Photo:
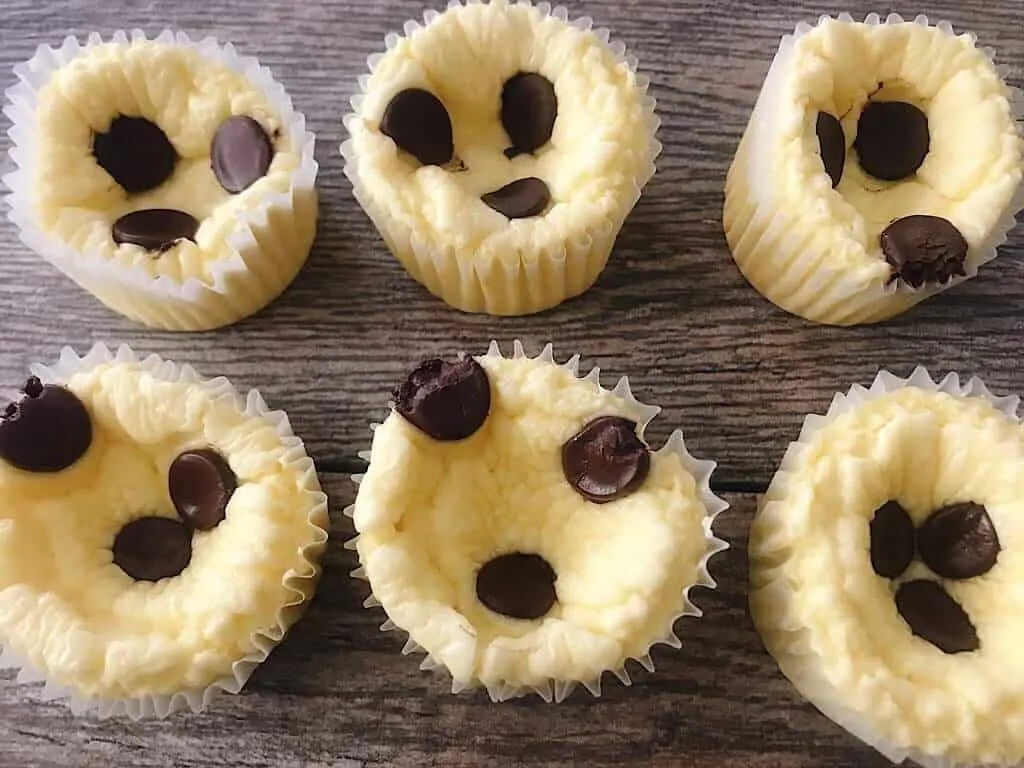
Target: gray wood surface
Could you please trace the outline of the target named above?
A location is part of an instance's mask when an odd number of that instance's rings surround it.
[[[382,413],[391,387],[420,357],[437,352],[482,351],[490,339],[522,339],[533,352],[551,340],[564,358],[577,351],[612,377],[629,374],[638,397],[665,407],[651,434],[657,443],[681,426],[693,451],[721,463],[716,487],[740,494],[762,490],[805,414],[825,409],[834,391],[871,379],[880,366],[907,373],[914,365],[981,374],[996,391],[1024,394],[1024,375],[1017,352],[1024,298],[1024,229],[1014,234],[1002,256],[973,281],[884,326],[847,330],[817,327],[774,309],[747,286],[729,258],[719,220],[725,173],[779,38],[801,20],[837,10],[918,13],[915,6],[737,0],[596,0],[566,3],[575,15],[592,15],[637,53],[659,101],[665,147],[658,173],[623,232],[611,264],[593,291],[559,309],[532,318],[502,319],[464,315],[449,309],[409,279],[388,253],[350,193],[337,149],[343,138],[341,119],[366,57],[382,48],[383,36],[423,10],[422,0],[316,0],[270,3],[252,0],[0,0],[0,84],[15,82],[9,68],[67,34],[138,26],[154,33],[167,25],[232,41],[274,69],[317,134],[322,201],[319,239],[306,269],[279,302],[245,323],[214,333],[184,336],[147,331],[114,315],[22,246],[9,223],[0,220],[0,389],[20,383],[30,362],[53,358],[63,343],[83,350],[96,341],[124,342],[260,389],[274,406],[287,409],[325,475],[340,533],[347,530],[339,514],[351,491],[341,474],[360,466],[355,454],[368,440],[367,423]],[[454,697],[398,653],[401,642],[375,630],[383,615],[360,608],[364,588],[347,578],[352,556],[334,539],[322,588],[309,615],[239,697],[219,702],[208,715],[144,724],[99,724],[70,717],[60,704],[41,704],[33,690],[0,676],[0,765],[470,765],[873,766],[885,764],[796,698],[762,649],[746,614],[744,541],[754,497],[737,494],[720,528],[737,546],[714,567],[724,586],[700,600],[709,615],[687,626],[684,650],[655,653],[659,669],[627,691],[612,683],[599,702],[579,694],[558,708],[528,701],[495,707],[481,695]],[[933,0],[927,9],[996,48],[1018,87],[1024,70],[1024,4],[1019,0]],[[9,169],[7,136],[0,135],[0,174]]]

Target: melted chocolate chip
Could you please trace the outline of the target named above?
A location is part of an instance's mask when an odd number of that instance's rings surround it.
[[[486,371],[472,357],[464,357],[455,362],[434,359],[424,362],[407,377],[396,392],[396,409],[406,420],[431,437],[440,441],[459,441],[467,438],[480,429],[489,414],[491,402],[490,384]]]
[[[95,134],[93,141],[93,154],[98,164],[122,187],[130,194],[145,192],[159,186],[173,174],[178,154],[160,127],[145,118],[122,116],[113,120],[107,132]]]
[[[171,209],[144,209],[124,215],[115,222],[112,229],[112,236],[115,243],[136,245],[151,251],[161,252],[170,249],[181,240],[194,240],[200,223],[188,213]]]
[[[930,517],[919,531],[918,542],[921,558],[932,571],[943,578],[960,580],[974,578],[988,573],[996,563],[1001,547],[993,522],[983,506],[972,503],[962,503],[943,508]]]
[[[948,595],[941,585],[933,581],[917,580],[900,585],[895,598],[898,611],[915,636],[922,638],[947,654],[953,654],[978,650],[980,643],[976,630],[966,613],[958,603]]]
[[[871,562],[876,573],[883,577],[893,579],[903,574],[912,562],[915,549],[915,530],[913,522],[904,508],[895,501],[890,501],[877,510],[870,526],[871,550]]]
[[[858,125],[858,134],[854,144],[861,166],[865,172],[876,178],[887,181],[898,181],[914,175],[923,163],[930,149],[930,135],[927,116],[917,107],[906,101],[870,102],[861,115]]]
[[[441,101],[430,92],[420,89],[408,89],[396,95],[386,109],[380,125],[381,132],[393,140],[399,148],[414,156],[421,164],[443,166],[452,161],[454,156],[453,130],[449,114]]]
[[[594,503],[602,504],[617,500],[635,491],[646,480],[650,467],[650,451],[636,434],[637,424],[625,418],[609,416],[599,418],[591,422],[563,446],[562,457],[563,472],[568,482],[578,493]]]
[[[541,555],[516,553],[499,556],[489,561],[478,571],[476,585],[478,600],[491,611],[514,619],[533,620],[544,617],[558,600],[555,585],[557,576],[551,565]]]
[[[826,172],[831,179],[833,188],[838,186],[842,178],[845,167],[847,149],[844,131],[839,120],[831,114],[824,112],[818,112],[816,131],[819,143],[822,161]]]
[[[240,193],[267,174],[274,155],[274,148],[270,138],[259,122],[249,116],[233,116],[220,125],[211,143],[211,167],[220,185],[229,193]]]
[[[92,427],[89,413],[82,401],[68,389],[52,385],[43,385],[37,377],[28,380],[23,390],[24,398],[7,406],[0,417],[0,458],[21,470],[37,473],[55,473],[71,467],[87,452],[92,440]]]
[[[513,144],[505,153],[510,159],[518,155],[532,153],[544,146],[552,137],[558,111],[558,102],[554,86],[548,79],[539,74],[521,72],[507,81],[503,89],[502,97],[501,120]]]
[[[123,527],[115,538],[112,549],[114,562],[129,576],[137,581],[147,581],[154,582],[179,575],[188,565],[191,559],[191,530],[179,521],[161,517],[147,517],[135,520]]]
[[[494,210],[510,219],[519,219],[537,216],[545,212],[551,201],[550,191],[546,183],[539,179],[531,177],[516,181],[494,192],[485,195],[481,198],[484,203]]]
[[[237,478],[225,459],[217,451],[210,449],[183,452],[172,462],[168,475],[168,487],[172,502],[179,515],[185,523],[199,530],[209,530],[215,527],[225,518],[227,505],[237,486]]]
[[[955,276],[965,276],[965,264],[969,247],[967,241],[955,226],[943,218],[927,215],[912,215],[895,221],[882,232],[880,238],[882,250],[887,262],[893,267],[894,278],[899,277],[911,287],[917,289],[927,284],[944,284]]]

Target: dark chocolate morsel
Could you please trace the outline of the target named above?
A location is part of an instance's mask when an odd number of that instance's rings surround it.
[[[838,186],[842,178],[845,166],[847,150],[845,136],[842,125],[837,118],[827,112],[819,112],[817,119],[816,131],[819,143],[821,156],[825,171],[831,179],[833,188]]]
[[[557,576],[551,565],[541,556],[534,554],[513,553],[500,556],[488,561],[477,573],[476,588],[479,601],[491,611],[514,619],[533,620],[544,617],[557,602],[556,582]]]
[[[551,201],[550,191],[546,183],[538,178],[531,177],[518,180],[496,191],[485,195],[481,198],[484,203],[494,210],[510,219],[520,219],[538,216],[546,211]]]
[[[964,610],[945,590],[940,584],[929,580],[918,580],[902,584],[896,594],[895,599],[898,611],[913,633],[948,654],[971,652],[979,649],[980,642],[975,628]]]
[[[168,489],[173,504],[179,515],[186,524],[198,530],[209,530],[215,527],[225,518],[227,505],[237,486],[237,478],[225,459],[217,451],[209,449],[182,452],[171,464],[168,475]]]
[[[871,563],[876,573],[880,576],[891,579],[897,578],[904,573],[913,560],[915,548],[915,530],[913,522],[904,508],[898,502],[890,501],[877,510],[870,526],[871,552]]]
[[[381,132],[393,140],[399,148],[414,156],[421,164],[442,166],[451,162],[454,156],[453,130],[449,114],[441,101],[430,92],[420,89],[407,89],[396,95],[386,109],[380,125]]]
[[[962,503],[943,508],[930,517],[921,528],[918,534],[918,545],[922,560],[935,573],[943,578],[960,580],[973,578],[984,575],[994,567],[1002,549],[993,523],[984,506],[973,503]]]
[[[858,134],[854,144],[860,164],[864,171],[875,178],[887,181],[898,181],[913,176],[922,165],[930,149],[930,135],[927,115],[913,104],[897,101],[869,102],[862,113],[858,123]]]
[[[98,164],[122,187],[131,194],[144,192],[158,187],[173,174],[178,154],[161,128],[147,119],[138,117],[127,117],[122,115],[113,120],[107,132],[95,134],[93,140],[93,154]]]
[[[188,565],[191,559],[191,530],[180,521],[161,517],[145,517],[133,521],[122,528],[116,536],[113,545],[113,562],[129,576],[137,581],[147,581],[154,582],[179,575]]]
[[[220,185],[229,193],[240,193],[267,174],[274,154],[274,148],[270,138],[260,123],[249,116],[233,116],[219,126],[211,143],[211,167]]]
[[[21,470],[37,473],[55,473],[68,468],[78,461],[89,449],[92,439],[92,426],[89,413],[82,401],[68,389],[53,385],[43,385],[37,377],[28,379],[23,389],[24,397],[8,405],[0,415],[0,458]]]
[[[475,359],[467,356],[453,362],[436,359],[428,360],[415,369],[400,385],[395,395],[397,412],[421,431],[439,441],[458,441],[470,437],[483,425],[490,411],[491,399],[490,383],[486,372]]]
[[[883,253],[894,272],[894,277],[900,278],[911,287],[917,289],[929,284],[944,284],[955,276],[964,276],[969,246],[966,240],[958,229],[946,219],[929,215],[913,215],[893,221],[881,234],[880,240]]]
[[[632,493],[644,482],[650,470],[650,451],[636,433],[637,424],[627,418],[608,416],[593,420],[563,446],[562,457],[563,472],[569,484],[581,495],[592,502],[600,504],[614,501]]]
[[[502,95],[501,120],[513,144],[505,153],[508,157],[535,152],[549,142],[553,134],[558,111],[558,102],[554,86],[548,79],[539,74],[520,72],[505,83]]]
[[[194,240],[200,223],[188,213],[172,209],[144,209],[121,216],[114,224],[112,230],[113,241],[118,244],[133,244],[151,251],[161,252],[167,250],[183,239]]]

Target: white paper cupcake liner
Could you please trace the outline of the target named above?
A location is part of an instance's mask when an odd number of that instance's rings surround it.
[[[796,649],[773,642],[782,632],[792,632],[796,628],[779,617],[766,615],[755,608],[757,593],[769,590],[786,594],[785,585],[772,581],[756,589],[752,587],[751,607],[755,622],[768,650],[778,663],[781,670],[799,692],[826,716],[898,765],[909,758],[924,768],[988,768],[978,763],[965,764],[898,747],[877,735],[876,730],[861,715],[838,702],[836,693],[816,673],[814,656],[810,648]],[[766,498],[787,494],[791,480],[791,473],[798,464],[800,455],[813,441],[816,435],[830,423],[870,402],[905,388],[915,388],[931,392],[939,392],[960,398],[978,398],[987,402],[1008,419],[1019,422],[1020,397],[1014,396],[995,396],[977,376],[962,383],[958,373],[951,373],[936,382],[925,368],[917,367],[909,377],[903,378],[882,369],[869,388],[854,384],[846,394],[837,393],[825,415],[810,415],[806,417],[798,439],[788,447],[778,472],[773,479]],[[778,503],[762,500],[759,516]],[[752,541],[751,550],[754,557],[755,546]]]
[[[139,364],[144,371],[160,380],[185,383],[205,389],[219,400],[229,400],[237,410],[252,419],[262,419],[273,425],[284,446],[280,462],[303,477],[303,493],[310,502],[306,517],[310,541],[300,549],[307,573],[288,570],[282,582],[292,597],[280,606],[273,626],[250,637],[256,650],[233,662],[231,673],[201,689],[181,691],[169,696],[147,695],[135,698],[103,699],[81,697],[74,689],[49,680],[45,671],[33,668],[25,659],[0,642],[0,668],[17,669],[19,683],[45,683],[40,697],[44,700],[68,700],[72,713],[94,715],[102,719],[124,715],[134,720],[153,717],[162,718],[181,710],[202,711],[219,693],[239,693],[255,669],[263,662],[305,610],[316,589],[320,574],[320,560],[326,548],[329,524],[326,495],[322,492],[313,461],[307,454],[301,439],[295,436],[285,412],[270,410],[257,390],[251,390],[244,397],[224,378],[204,379],[189,365],[179,365],[153,354],[140,360],[128,346],[122,345],[115,352],[98,343],[83,358],[66,346],[55,365],[32,365],[32,373],[45,383],[64,384],[77,374],[89,372],[106,363]]]
[[[122,265],[96,254],[79,251],[42,230],[37,223],[32,204],[39,149],[36,131],[38,96],[55,72],[86,52],[105,43],[98,33],[91,33],[84,44],[69,36],[59,48],[42,45],[31,60],[14,68],[20,82],[5,91],[7,102],[3,110],[13,124],[8,133],[12,143],[9,155],[17,169],[1,179],[10,191],[5,197],[22,242],[117,312],[148,326],[175,331],[209,330],[236,322],[268,305],[289,285],[304,264],[313,243],[317,213],[315,138],[307,129],[304,114],[297,112],[283,87],[256,58],[239,55],[232,44],[222,44],[210,37],[194,43],[185,33],[166,30],[153,40],[164,45],[192,48],[207,59],[237,72],[261,91],[273,111],[280,117],[282,134],[288,135],[295,153],[301,158],[299,166],[292,172],[288,191],[268,195],[262,206],[237,212],[234,233],[226,240],[230,256],[210,263],[210,281],[194,277],[179,281],[166,276],[155,277],[140,267]],[[123,45],[148,39],[142,31],[116,31],[110,42]]]
[[[352,185],[355,198],[373,222],[389,249],[413,278],[451,306],[465,312],[506,316],[527,315],[547,310],[590,289],[604,269],[623,224],[656,171],[656,162],[663,148],[656,136],[661,125],[656,100],[649,92],[651,79],[637,72],[639,63],[620,41],[612,41],[608,28],[595,28],[593,19],[585,16],[571,21],[566,7],[520,0],[516,4],[534,7],[542,14],[584,32],[591,32],[610,50],[619,64],[625,63],[635,75],[650,137],[642,172],[637,176],[631,202],[618,216],[596,222],[575,239],[561,240],[538,247],[524,247],[484,263],[458,257],[456,246],[436,241],[394,219],[384,207],[377,204],[361,178],[360,160],[353,141],[353,128],[369,89],[370,75],[359,77],[359,92],[350,99],[353,112],[346,115],[343,121],[350,138],[341,145],[346,174]],[[420,20],[408,20],[402,27],[407,38],[442,15],[429,9]],[[449,0],[448,11],[481,2],[477,0]],[[403,37],[391,32],[385,39],[387,51],[392,50]],[[366,62],[372,75],[385,54],[371,55]]]
[[[675,624],[684,617],[701,617],[704,613],[690,600],[690,591],[697,586],[713,589],[718,585],[708,570],[709,561],[715,555],[729,548],[728,543],[716,537],[713,531],[713,522],[730,505],[712,492],[709,480],[717,466],[715,462],[696,459],[686,448],[682,432],[676,429],[665,445],[653,455],[677,454],[685,469],[695,480],[700,501],[706,513],[702,522],[706,545],[705,552],[698,565],[696,581],[681,593],[677,612],[667,625],[664,636],[650,642],[644,654],[629,658],[651,673],[656,670],[649,651],[656,645],[663,644],[679,650],[683,642],[674,630]],[[595,697],[601,696],[602,677],[609,671],[625,686],[630,686],[632,681],[624,663],[620,668],[606,670],[592,680],[572,680],[550,679],[529,688],[501,683],[485,686],[492,702],[501,702],[536,693],[546,702],[562,703],[580,684]],[[638,432],[642,437],[647,427],[660,412],[660,407],[643,404],[634,398],[627,377],[621,377],[612,393],[643,414],[638,421]],[[583,377],[579,375],[580,355],[576,354],[562,366],[582,381],[590,382],[602,391],[609,391],[600,385],[600,369],[596,367]],[[556,366],[552,344],[548,344],[536,358],[527,355],[521,342],[516,339],[512,359],[534,359]],[[449,670],[428,653],[420,665],[421,670],[450,674]],[[456,694],[481,687],[479,680],[458,680],[453,678],[452,693]],[[407,641],[402,651],[403,655],[427,652],[407,633]],[[383,607],[371,591],[364,603],[365,609]],[[503,358],[497,341],[492,341],[486,356]],[[404,631],[388,618],[381,627],[382,632]],[[350,574],[355,578],[369,582],[365,570],[361,566]],[[344,544],[346,549],[357,550],[358,535]],[[359,456],[369,463],[372,459],[371,451],[363,451]],[[355,507],[354,503],[343,512],[347,517],[353,518]],[[365,475],[355,475],[352,480],[358,485]],[[372,433],[380,424],[371,424]]]
[[[1024,207],[1024,184],[1017,191],[985,242],[970,249],[965,266],[966,275],[955,277],[944,284],[916,289],[901,281],[864,283],[841,270],[819,265],[821,253],[803,249],[801,239],[792,237],[796,220],[794,211],[779,209],[739,190],[743,187],[762,186],[764,147],[758,124],[769,124],[781,91],[776,85],[788,66],[797,41],[815,29],[815,25],[800,23],[793,34],[784,37],[774,58],[727,179],[725,227],[735,261],[746,278],[764,296],[788,312],[819,322],[835,325],[853,325],[879,322],[893,317],[929,298],[975,277],[982,266],[993,260],[1016,224],[1016,216]],[[1020,133],[1024,116],[1024,92],[1007,84],[1012,112]],[[952,25],[945,21],[932,25],[926,15],[918,15],[912,22],[955,37]],[[873,12],[864,19],[868,25],[889,25],[906,23],[898,13],[883,18]],[[995,52],[990,48],[980,48],[1005,83],[1010,68],[994,64]],[[842,23],[855,23],[846,12],[835,18]],[[827,15],[820,17],[817,26],[834,19]]]

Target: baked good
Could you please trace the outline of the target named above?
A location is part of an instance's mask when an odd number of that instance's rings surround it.
[[[303,265],[315,237],[317,209],[314,139],[283,89],[255,59],[239,56],[232,46],[166,32],[153,40],[117,32],[109,43],[92,34],[84,45],[69,37],[58,50],[42,45],[32,60],[15,69],[20,81],[8,94],[6,113],[13,119],[11,156],[17,170],[5,177],[11,218],[25,243],[114,310],[146,325],[169,330],[204,330],[233,323],[261,309],[281,293]]]
[[[882,372],[869,390],[858,386],[836,397],[826,417],[809,416],[798,441],[790,447],[756,517],[751,533],[751,612],[766,646],[797,689],[825,714],[896,762],[911,758],[924,766],[1016,766],[1024,759],[1024,707],[1018,694],[1024,681],[1024,667],[1017,649],[1024,598],[1015,586],[1024,563],[1024,441],[1017,415],[1018,398],[996,398],[975,378],[963,385],[955,374],[937,383],[921,368],[907,380]]]
[[[907,23],[895,14],[883,21],[875,14],[859,24],[846,15],[822,18],[815,27],[803,24],[780,45],[728,176],[724,219],[726,235],[737,264],[754,287],[782,309],[817,322],[846,326],[885,320],[977,274],[979,267],[995,257],[1023,204],[1024,144],[1017,121],[1021,117],[1019,94],[1006,86],[988,50],[977,47],[972,34],[955,35],[948,24],[930,25],[924,16]]]
[[[314,592],[327,535],[326,503],[313,466],[283,413],[269,411],[256,391],[242,398],[225,379],[202,380],[192,370],[157,358],[138,359],[125,347],[113,353],[100,345],[82,359],[66,349],[54,367],[36,367],[21,396],[0,413],[0,638],[6,665],[22,668],[21,680],[46,680],[45,697],[69,697],[75,711],[96,710],[100,715],[161,716],[185,707],[199,711],[220,690],[237,693],[294,622]]]
[[[363,78],[346,125],[351,138],[341,147],[355,195],[396,257],[416,280],[457,309],[501,315],[522,315],[546,310],[589,289],[604,268],[621,226],[654,172],[659,149],[654,99],[647,95],[648,82],[619,43],[608,44],[608,30],[592,30],[589,18],[569,23],[566,9],[496,0],[489,3],[451,3],[445,13],[427,12],[424,25],[408,22],[405,36],[389,35],[386,54],[370,58],[372,74]]]
[[[628,685],[627,658],[653,669],[648,650],[655,643],[681,644],[672,627],[680,616],[699,614],[687,596],[693,585],[714,586],[706,567],[709,557],[727,546],[710,531],[714,516],[727,506],[708,489],[713,463],[694,460],[677,431],[662,450],[652,453],[642,438],[645,427],[659,410],[636,402],[625,379],[611,392],[600,388],[597,369],[584,379],[577,378],[578,355],[563,366],[555,364],[550,345],[536,358],[528,358],[517,341],[513,358],[503,358],[495,343],[486,356],[427,361],[415,369],[396,390],[394,412],[375,430],[368,468],[352,510],[361,569],[372,590],[371,604],[382,604],[392,626],[410,634],[406,651],[425,651],[427,668],[447,668],[456,691],[483,685],[495,701],[534,691],[548,700],[562,700],[580,683],[597,696],[603,672],[611,671]]]

